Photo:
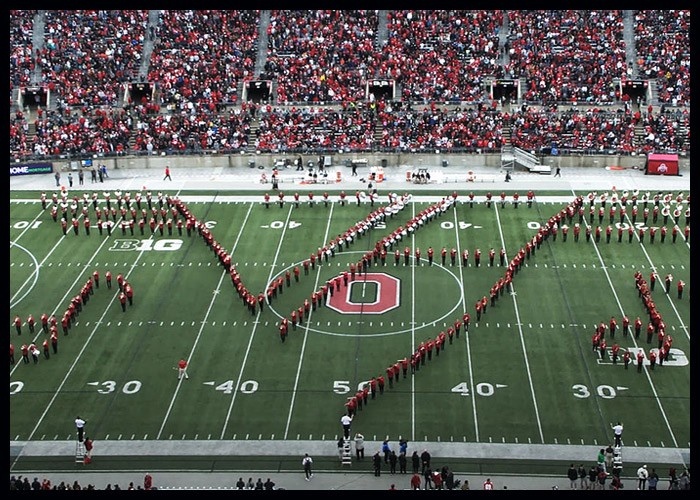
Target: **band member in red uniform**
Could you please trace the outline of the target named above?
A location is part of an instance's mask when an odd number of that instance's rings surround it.
[[[628,330],[630,323],[629,316],[625,315],[622,320],[622,333],[625,338],[628,334]]]
[[[426,340],[425,344],[427,356],[427,359],[430,361],[432,358],[432,352],[435,347],[435,343],[434,339],[430,338]]]
[[[639,316],[635,319],[634,326],[634,331],[635,339],[638,339],[640,335],[642,326],[643,326],[643,323]]]
[[[464,325],[464,329],[465,333],[468,333],[469,329],[470,319],[470,314],[467,312],[465,312],[462,317],[462,324]],[[460,331],[456,330],[456,337],[459,338],[459,332]]]
[[[474,254],[475,266],[478,267],[480,266],[480,262],[481,252],[479,248],[476,248]]]
[[[684,287],[685,287],[685,284],[683,280],[679,280],[677,286],[677,295],[678,299],[682,299]]]
[[[427,253],[428,253],[428,257],[429,265],[432,266],[433,264],[433,259],[434,251],[432,247],[429,247]]]
[[[35,331],[35,321],[33,317],[34,316],[30,314],[27,318],[26,322],[28,326],[29,330],[29,331],[32,335]]]
[[[457,251],[455,248],[451,248],[450,252],[451,264],[453,267],[456,263],[456,259]]]
[[[291,311],[290,316],[290,320],[292,325],[292,329],[295,330],[296,330],[297,322],[297,312],[295,309]]]
[[[605,338],[602,338],[600,342],[599,347],[600,359],[604,360],[606,356],[607,346],[607,342]]]
[[[617,328],[617,320],[613,317],[612,316],[609,323],[610,337],[613,338]]]
[[[124,288],[124,292],[128,300],[130,306],[133,305],[133,289],[131,285],[129,283],[125,282]]]
[[[23,363],[28,364],[29,364],[29,347],[25,344],[24,344],[20,347],[22,358]]]
[[[376,378],[377,382],[377,384],[379,391],[379,395],[383,394],[385,386],[385,378],[381,375],[380,375]]]
[[[615,343],[612,346],[611,350],[612,356],[612,360],[613,364],[617,364],[617,360],[619,355],[620,348],[619,344]]]
[[[66,336],[69,334],[70,320],[70,314],[67,310],[66,312],[61,319],[61,323],[64,336]]]
[[[441,252],[441,261],[443,266],[447,265],[446,264],[446,259],[447,251],[445,247],[442,247]]]
[[[462,263],[463,267],[467,267],[468,263],[468,261],[469,253],[467,249],[464,249],[462,253]]]
[[[655,328],[653,322],[649,322],[647,326],[647,343],[650,344],[652,340],[653,335],[655,331]]]
[[[395,377],[398,381],[399,376],[399,372],[397,370],[401,371],[404,379],[407,378],[408,369],[410,363],[408,357],[405,357],[397,361],[394,365]]]
[[[624,368],[627,369],[629,369],[628,368],[631,358],[629,351],[625,351],[623,354],[623,358]]]

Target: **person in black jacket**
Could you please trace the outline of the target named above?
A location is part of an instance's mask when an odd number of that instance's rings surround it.
[[[373,461],[374,475],[378,477],[381,475],[381,468],[382,458],[379,451],[377,451],[373,456]]]

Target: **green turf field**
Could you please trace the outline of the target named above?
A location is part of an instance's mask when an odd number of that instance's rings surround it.
[[[497,196],[489,208],[479,194],[472,207],[463,192],[446,212],[428,219],[390,249],[384,266],[380,260],[335,293],[332,302],[314,310],[281,342],[277,323],[329,280],[358,263],[374,244],[451,193],[419,193],[384,220],[305,274],[302,263],[328,242],[390,203],[385,195],[373,207],[365,200],[358,206],[353,195],[343,206],[334,191],[327,206],[318,194],[312,207],[304,196],[297,207],[289,196],[281,208],[274,197],[267,208],[260,193],[235,196],[230,193],[177,193],[180,200],[231,256],[243,284],[256,295],[289,270],[292,282],[262,310],[248,311],[219,259],[196,230],[152,235],[150,228],[98,233],[93,205],[89,203],[90,233],[87,237],[81,220],[77,236],[69,226],[67,236],[39,202],[39,193],[13,193],[10,203],[10,341],[15,347],[16,364],[10,367],[10,441],[75,439],[74,418],[82,415],[94,440],[335,439],[341,430],[339,420],[347,401],[362,385],[446,329],[467,310],[471,316],[471,327],[425,364],[364,405],[352,425],[369,439],[404,436],[413,441],[579,444],[609,443],[611,422],[625,422],[625,446],[690,447],[690,242],[684,237],[685,217],[680,216],[678,240],[672,242],[673,218],[641,221],[641,204],[631,244],[626,232],[632,205],[628,205],[622,242],[617,239],[618,210],[610,243],[605,237],[610,199],[606,204],[601,241],[586,241],[585,228],[589,223],[587,194],[580,240],[549,236],[513,277],[512,289],[504,291],[476,322],[475,305],[507,271],[497,256],[504,247],[508,263],[545,223],[574,200],[574,193],[540,193],[530,208],[522,192],[516,209],[510,192],[502,205]],[[619,332],[607,341],[633,353],[658,347],[656,337],[647,345],[645,330],[649,318],[635,285],[635,270],[648,279],[654,269],[659,276],[652,297],[674,342],[667,363],[655,367],[617,364],[591,351],[591,336],[597,323],[640,317],[645,325],[639,338]],[[42,312],[59,318],[58,353],[24,365],[19,346],[47,338],[39,323]],[[66,336],[61,332],[60,317],[96,270],[102,280]],[[134,288],[134,303],[123,312],[117,297],[116,276],[121,273]],[[38,323],[34,335],[24,323],[19,337],[12,319],[32,314]],[[666,241],[649,241],[648,227],[667,227]],[[189,379],[178,381],[176,366],[181,357],[189,361]],[[664,276],[672,274],[671,294],[664,293]],[[107,270],[115,276],[111,291],[103,281]],[[682,299],[677,298],[677,280],[687,283]],[[477,247],[483,252],[479,268],[472,257]],[[638,227],[648,228],[643,244],[639,242]],[[460,265],[463,250],[469,250],[468,266]],[[488,249],[496,251],[495,265],[489,266]],[[449,249],[457,249],[456,264],[450,264]],[[410,248],[409,265],[404,265],[403,248]],[[428,247],[435,249],[433,266],[428,263]],[[396,247],[402,251],[398,266],[393,258]],[[440,255],[443,246],[449,251],[444,266]],[[593,231],[599,223],[596,198]],[[293,267],[302,269],[296,282]]]

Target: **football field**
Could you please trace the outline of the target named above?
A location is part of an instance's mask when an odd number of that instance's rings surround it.
[[[10,341],[15,347],[15,363],[10,368],[10,441],[75,440],[74,419],[81,415],[93,440],[337,440],[348,400],[383,375],[384,393],[368,394],[351,427],[370,440],[407,438],[411,442],[450,442],[608,445],[612,423],[623,421],[625,446],[690,448],[690,257],[688,192],[662,196],[655,221],[651,199],[646,222],[640,198],[634,223],[632,202],[621,203],[622,192],[603,200],[586,192],[538,192],[530,204],[522,191],[516,204],[512,190],[488,203],[482,191],[470,202],[466,192],[423,191],[407,196],[340,200],[335,190],[324,196],[264,200],[262,192],[179,192],[128,203],[114,191],[107,207],[107,198],[65,200],[69,220],[73,209],[79,226],[62,231],[60,197],[56,222],[51,215],[52,199],[42,208],[39,192],[12,192],[10,202]],[[649,309],[637,288],[636,271],[648,282],[657,275],[650,299],[665,326],[668,357],[650,364],[650,352],[660,352],[657,330],[648,342]],[[94,285],[65,335],[60,319],[90,280]],[[41,314],[57,317],[57,353],[41,325]],[[120,274],[133,289],[133,303],[120,304],[117,278]],[[592,350],[592,335],[603,322],[608,350]],[[21,346],[34,342],[41,354],[23,363]],[[98,229],[96,207],[114,227]],[[177,364],[186,359],[188,378],[178,379]],[[280,337],[281,319],[290,321],[284,342]],[[467,312],[471,321],[449,335]],[[397,377],[390,384],[386,370],[396,365]],[[37,321],[33,334],[25,321],[30,314]],[[638,337],[633,330],[636,317],[644,324]],[[14,317],[22,319],[21,335],[16,331]],[[487,306],[480,314],[475,305],[482,299]],[[608,326],[613,317],[618,325],[614,335]],[[245,302],[246,290],[254,299],[252,308]],[[48,339],[48,358],[41,345]],[[558,231],[550,229],[558,215]],[[679,298],[678,282],[686,284]]]

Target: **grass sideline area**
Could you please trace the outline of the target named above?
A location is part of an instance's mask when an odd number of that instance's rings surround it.
[[[352,428],[372,438],[403,436],[415,444],[445,441],[608,445],[611,421],[625,421],[625,446],[690,447],[689,295],[664,294],[661,279],[652,293],[674,342],[667,366],[625,368],[590,351],[592,328],[612,316],[647,317],[633,280],[636,269],[648,280],[651,271],[689,284],[689,244],[682,235],[671,243],[672,224],[660,217],[654,225],[668,229],[666,241],[640,244],[637,224],[632,240],[586,241],[583,230],[579,242],[549,237],[513,278],[513,289],[497,297],[477,323],[474,305],[506,271],[497,258],[490,267],[487,250],[505,248],[509,260],[548,220],[574,199],[571,193],[540,193],[530,208],[522,197],[516,210],[511,191],[503,204],[496,195],[489,208],[481,196],[472,206],[464,191],[444,213],[424,222],[396,247],[409,247],[409,265],[389,254],[386,265],[372,265],[372,278],[341,286],[343,304],[358,308],[351,315],[327,306],[319,307],[281,343],[276,324],[315,290],[359,260],[379,240],[452,193],[422,193],[307,274],[303,272],[262,310],[247,311],[218,259],[200,235],[174,235],[115,229],[111,235],[69,231],[66,235],[39,202],[39,192],[11,193],[11,342],[41,341],[47,335],[14,332],[13,317],[60,313],[95,271],[124,275],[136,290],[134,304],[122,312],[115,290],[96,289],[67,336],[59,335],[60,352],[23,366],[19,354],[11,371],[11,441],[73,440],[76,413],[88,421],[87,431],[94,440],[227,439],[338,440],[344,404],[362,385],[452,325],[466,310],[473,317],[469,330],[406,379],[401,378],[359,411]],[[265,208],[262,191],[237,200],[238,193],[178,193],[178,197],[228,251],[247,288],[257,294],[337,236],[386,203],[338,203],[336,191],[327,205],[319,192],[311,205],[304,197],[297,208],[291,199]],[[626,351],[656,347],[644,338],[618,332],[615,338]],[[382,303],[392,282],[396,304],[378,314],[369,307]],[[180,358],[188,359],[190,379],[177,381],[175,366]],[[457,265],[441,262],[440,248],[458,249]],[[609,199],[602,223],[585,215],[583,226],[607,226]],[[433,265],[427,263],[427,248],[436,250]],[[467,266],[459,265],[464,249],[470,251]],[[476,247],[483,252],[479,267],[473,259]],[[87,216],[94,221],[94,209],[90,203]]]

